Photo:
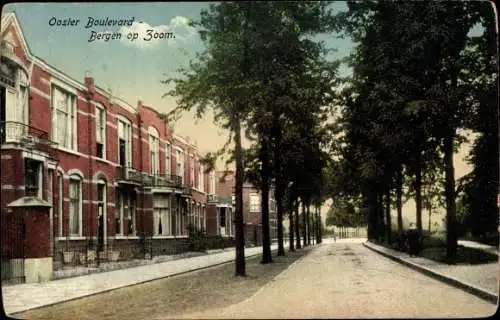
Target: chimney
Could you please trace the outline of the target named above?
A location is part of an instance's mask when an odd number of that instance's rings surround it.
[[[95,91],[94,80],[89,70],[87,70],[85,74],[85,77],[84,82],[90,95],[94,95],[96,90]]]
[[[94,86],[94,79],[93,79],[91,74],[89,70],[87,70],[85,74],[85,85],[88,86]]]
[[[143,101],[139,99],[137,103],[137,105],[138,109],[142,107],[143,107]]]

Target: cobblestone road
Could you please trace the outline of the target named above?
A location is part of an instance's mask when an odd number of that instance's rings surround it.
[[[390,260],[364,247],[359,243],[336,242],[321,246],[297,262],[250,298],[242,302],[226,308],[208,310],[202,313],[182,315],[186,318],[378,318],[382,317],[386,318],[401,317],[406,318],[439,317],[484,317],[495,313],[496,306],[472,295],[426,276]]]

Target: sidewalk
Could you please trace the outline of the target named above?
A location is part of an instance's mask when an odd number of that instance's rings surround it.
[[[459,288],[494,303],[497,303],[499,290],[498,278],[499,272],[499,263],[495,262],[491,263],[474,265],[450,265],[441,263],[421,257],[411,257],[406,253],[384,247],[368,241],[362,244],[368,248],[387,257],[410,267],[420,272]],[[463,243],[459,244],[466,246],[471,246],[475,244]]]
[[[86,275],[41,283],[6,286],[2,286],[3,305],[7,315],[62,302],[67,301],[116,289],[176,275],[234,261],[235,255],[235,249],[233,248],[222,252],[153,264],[130,268]],[[261,254],[263,247],[245,248],[245,257],[249,257]],[[276,250],[278,244],[272,244],[271,249]]]
[[[488,245],[473,241],[465,240],[458,240],[458,245],[461,245],[465,247],[480,249],[488,252],[493,253],[498,255],[498,249],[497,247]]]

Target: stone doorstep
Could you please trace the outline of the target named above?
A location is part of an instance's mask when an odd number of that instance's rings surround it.
[[[394,254],[390,249],[368,242],[363,243],[364,246],[395,261],[403,264],[426,275],[456,287],[497,305],[499,299],[499,295],[482,288],[477,287],[477,286],[444,274],[436,271],[424,266],[411,261],[408,261],[406,256]],[[437,263],[428,263],[431,265],[440,265]]]

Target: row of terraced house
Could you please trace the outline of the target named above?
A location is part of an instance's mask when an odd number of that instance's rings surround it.
[[[231,197],[216,197],[216,172],[204,170],[196,144],[175,134],[163,115],[140,101],[133,106],[96,85],[91,75],[86,73],[83,83],[75,80],[31,53],[15,13],[4,13],[1,22],[1,50],[0,73],[1,105],[1,177],[2,279],[19,277],[24,282],[42,281],[52,278],[53,271],[70,264],[133,258],[138,255],[174,254],[188,250],[190,230],[203,230],[210,235],[231,238],[234,232]]]

